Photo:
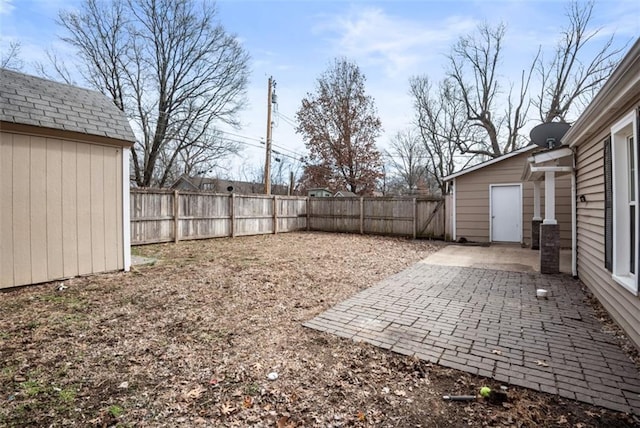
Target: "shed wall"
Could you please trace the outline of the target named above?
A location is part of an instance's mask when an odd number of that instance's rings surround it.
[[[75,141],[5,132],[0,132],[0,250],[0,288],[44,282],[63,278],[124,268],[122,201],[122,148],[91,144]]]
[[[468,241],[485,242],[490,242],[490,184],[513,184],[520,183],[525,163],[531,152],[527,152],[457,177],[455,187],[456,221],[456,238],[465,237]],[[560,227],[560,245],[564,248],[571,248],[571,182],[569,174],[556,177],[556,218]],[[522,188],[522,209],[523,241],[526,245],[531,246],[531,223],[533,216],[533,183],[524,181]],[[541,183],[541,213],[544,217],[544,183]]]
[[[584,284],[588,286],[612,317],[621,327],[638,348],[640,348],[640,299],[614,281],[610,272],[605,267],[604,254],[604,140],[609,134],[609,127],[584,142],[578,142],[575,148],[576,152],[576,186],[578,195],[585,195],[586,202],[577,202],[577,274]],[[631,107],[617,110],[625,115]],[[622,114],[609,122],[609,126],[621,118]]]

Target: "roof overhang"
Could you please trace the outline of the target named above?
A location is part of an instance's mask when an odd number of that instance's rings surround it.
[[[535,153],[527,159],[522,176],[522,181],[540,181],[544,179],[546,172],[553,172],[559,175],[565,175],[573,172],[573,150],[566,146],[562,146],[557,148]]]
[[[13,133],[69,140],[77,141],[91,144],[95,144],[113,146],[125,148],[130,148],[135,142],[117,139],[108,136],[91,134],[45,127],[39,126],[22,124],[13,122],[0,121],[0,130]]]

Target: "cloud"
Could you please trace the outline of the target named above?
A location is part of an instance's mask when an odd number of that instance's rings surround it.
[[[13,5],[13,0],[0,0],[0,15],[10,15],[15,8],[15,5]]]
[[[344,15],[325,16],[315,29],[316,34],[328,33],[334,48],[340,54],[367,64],[381,66],[387,75],[395,76],[409,72],[428,60],[443,53],[459,35],[464,34],[475,28],[478,22],[471,18],[455,16],[451,16],[437,22],[419,22],[387,14],[381,8],[365,7],[360,9],[355,9]]]

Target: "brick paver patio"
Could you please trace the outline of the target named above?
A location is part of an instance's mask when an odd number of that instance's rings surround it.
[[[615,410],[640,414],[640,376],[636,366],[618,346],[614,337],[606,333],[585,298],[581,283],[565,275],[543,275],[533,272],[513,272],[474,268],[431,265],[423,261],[365,290],[305,323],[307,327],[375,345],[401,354],[410,355],[444,366],[492,378],[498,381],[550,393]],[[550,289],[551,295],[547,300],[536,298],[536,288]]]

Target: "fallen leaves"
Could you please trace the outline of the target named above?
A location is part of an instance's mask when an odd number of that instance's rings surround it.
[[[237,410],[231,403],[227,402],[228,403],[223,403],[220,407],[220,413],[225,416],[229,416],[230,415]]]
[[[253,407],[254,404],[253,399],[251,396],[245,396],[243,400],[243,406],[245,409],[249,409]]]
[[[2,294],[0,301],[0,396],[9,398],[0,407],[0,426],[52,426],[59,421],[80,427],[95,419],[97,426],[113,424],[114,418],[103,409],[116,402],[125,410],[116,421],[124,426],[216,426],[227,427],[264,426],[283,428],[305,427],[452,426],[544,425],[544,421],[558,421],[562,413],[581,414],[585,423],[594,419],[579,412],[593,408],[568,401],[561,404],[546,394],[515,388],[509,390],[510,402],[501,406],[483,402],[457,406],[441,401],[445,393],[466,394],[487,383],[485,379],[301,327],[301,322],[421,259],[437,248],[430,242],[344,234],[296,233],[227,239],[206,240],[136,247],[134,251],[160,260],[155,266],[139,268],[139,275],[115,273],[64,281],[70,287],[62,292],[53,292],[55,284],[31,287]],[[67,407],[61,406],[60,396],[67,384],[78,388]],[[614,425],[618,420],[605,411],[603,418]],[[278,381],[267,380],[271,371],[279,373]],[[572,415],[570,423],[578,427],[579,419]]]
[[[207,390],[202,385],[198,385],[187,392],[182,394],[183,399],[184,401],[195,400],[201,397],[201,395]]]

